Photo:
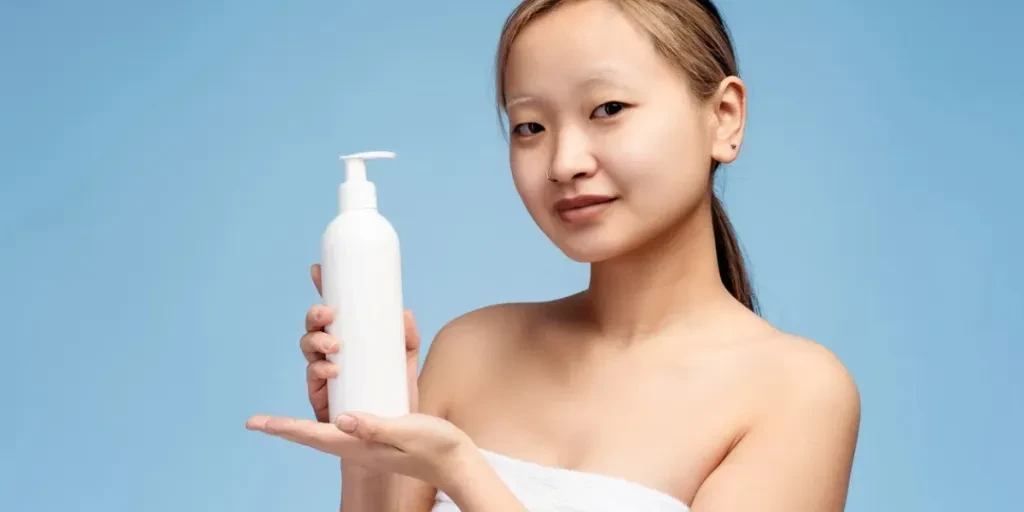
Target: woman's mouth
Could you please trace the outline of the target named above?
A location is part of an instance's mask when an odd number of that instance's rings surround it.
[[[564,222],[572,224],[590,222],[597,219],[600,215],[604,213],[617,198],[613,196],[597,195],[579,195],[561,199],[554,204],[555,211]]]

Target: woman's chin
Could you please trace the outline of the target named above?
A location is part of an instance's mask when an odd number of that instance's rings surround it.
[[[580,263],[595,263],[613,259],[634,249],[637,236],[632,224],[624,222],[615,222],[607,217],[601,222],[594,222],[579,226],[558,222],[556,218],[541,227],[550,241],[570,259]]]
[[[623,244],[617,238],[592,236],[578,237],[574,236],[555,241],[556,246],[569,258],[575,262],[592,264],[612,259],[620,255],[624,252]]]

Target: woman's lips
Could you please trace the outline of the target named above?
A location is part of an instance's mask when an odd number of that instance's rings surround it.
[[[554,207],[559,217],[566,223],[581,223],[593,221],[606,211],[617,198],[613,196],[597,195],[578,195],[561,199],[555,203]]]

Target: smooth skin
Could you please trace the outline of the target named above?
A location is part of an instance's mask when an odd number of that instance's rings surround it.
[[[591,264],[591,280],[585,292],[548,302],[504,304],[479,309],[453,320],[438,332],[417,382],[412,376],[420,339],[408,318],[411,396],[418,398],[414,415],[388,420],[355,413],[336,424],[261,416],[250,418],[250,426],[342,457],[346,512],[393,510],[428,512],[438,488],[450,494],[463,511],[525,511],[481,457],[478,447],[538,463],[624,478],[674,496],[697,512],[838,512],[844,509],[860,421],[860,395],[843,363],[821,345],[776,329],[731,297],[719,278],[710,213],[710,162],[734,162],[742,145],[747,97],[744,82],[733,76],[723,81],[711,101],[694,99],[684,76],[658,55],[646,37],[609,2],[589,0],[566,5],[528,25],[513,44],[505,80],[511,129],[510,160],[514,183],[536,225],[571,259]],[[308,376],[311,402],[322,422],[324,379],[338,372],[322,355],[344,344],[320,332],[331,314],[315,305],[301,346],[311,362]],[[591,194],[614,199],[601,207],[569,216],[557,209],[558,200]]]

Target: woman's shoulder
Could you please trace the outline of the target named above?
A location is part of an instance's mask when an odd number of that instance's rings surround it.
[[[794,401],[819,401],[843,408],[850,412],[854,409],[859,409],[859,392],[851,372],[834,352],[822,344],[808,338],[777,330],[764,337],[751,352],[763,368],[762,374],[768,381],[779,400]]]
[[[503,348],[525,335],[537,324],[539,319],[550,306],[550,303],[534,302],[511,302],[490,305],[464,313],[443,325],[432,341],[428,358],[441,359],[449,359],[456,356],[465,358],[483,353],[492,353]]]
[[[796,335],[772,330],[743,343],[727,361],[734,364],[733,375],[739,376],[744,392],[740,424],[725,458],[704,481],[695,500],[703,506],[719,506],[734,509],[763,506],[763,501],[755,502],[755,496],[735,492],[739,488],[770,488],[778,501],[797,502],[839,502],[844,496],[857,440],[860,420],[860,396],[852,375],[836,354],[820,343]]]
[[[737,365],[745,376],[754,408],[750,411],[748,429],[769,428],[783,424],[800,424],[791,433],[795,436],[811,434],[808,430],[823,429],[839,434],[844,431],[856,431],[860,423],[861,403],[860,392],[851,372],[834,352],[819,342],[794,334],[771,328],[742,348]]]
[[[550,307],[550,303],[511,302],[485,306],[460,315],[442,326],[431,342],[420,373],[419,382],[421,398],[432,410],[427,412],[439,414],[447,410],[453,402],[458,402],[460,395],[493,374],[508,356],[515,353],[520,342],[528,337],[540,319]]]

